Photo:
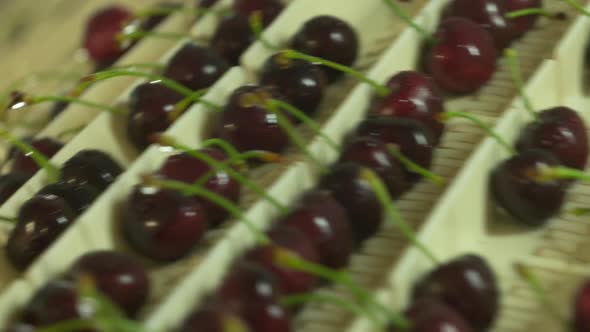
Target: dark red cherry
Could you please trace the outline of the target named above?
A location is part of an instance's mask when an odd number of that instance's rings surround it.
[[[204,89],[211,86],[226,72],[229,67],[228,63],[219,55],[213,49],[192,43],[187,43],[170,59],[164,71],[164,76],[172,79],[194,90]]]
[[[233,9],[238,13],[246,17],[249,17],[256,12],[260,12],[262,15],[262,22],[264,26],[265,26],[272,22],[279,14],[283,9],[284,6],[281,1],[277,0],[234,0]]]
[[[247,323],[234,313],[220,305],[207,303],[207,304],[193,312],[187,317],[177,332],[249,332],[252,331],[248,328]]]
[[[409,188],[409,184],[407,180],[405,170],[403,165],[389,153],[385,144],[377,138],[370,136],[361,136],[350,139],[343,148],[341,155],[340,162],[352,162],[368,168],[377,173],[386,185],[390,193],[394,197],[398,197]]]
[[[468,19],[478,24],[487,30],[493,38],[497,49],[502,50],[508,46],[517,36],[517,34],[511,19],[505,17],[507,11],[504,4],[505,0],[454,0],[449,3],[444,14],[445,18],[452,17],[456,17]]]
[[[153,29],[166,19],[170,15],[168,14],[164,15],[151,15],[144,19],[141,23],[140,28],[145,31],[148,31]],[[179,2],[166,2],[160,3],[155,5],[155,9],[173,9],[177,8],[180,9],[183,5]]]
[[[291,59],[285,57],[283,53],[277,53],[268,59],[261,70],[260,79],[260,84],[274,87],[282,95],[293,105],[309,115],[315,112],[323,98],[326,85],[326,78],[324,73],[319,66],[303,60]]]
[[[393,144],[398,147],[401,153],[406,157],[426,169],[430,168],[431,163],[435,146],[435,140],[431,132],[426,126],[419,122],[409,118],[389,117],[372,117],[361,122],[357,128],[356,134],[360,136],[369,136],[374,137],[387,144]],[[422,176],[407,170],[408,179],[417,180]]]
[[[574,110],[566,107],[556,107],[539,112],[539,119],[528,124],[521,133],[515,147],[520,151],[536,148],[546,150],[554,154],[566,167],[577,168],[583,170],[586,166],[589,151],[587,130],[583,120]]]
[[[321,15],[313,18],[304,23],[303,25],[294,36],[291,42],[291,47],[296,50],[310,55],[323,58],[349,67],[353,65],[358,57],[359,49],[359,40],[354,28],[347,23],[337,17],[326,15]],[[322,67],[325,71],[329,80],[333,81],[341,76],[342,72],[331,69],[332,68]]]
[[[76,277],[81,276],[88,276],[92,278],[98,290],[115,304],[119,306],[129,317],[134,317],[146,302],[149,294],[150,284],[147,272],[144,266],[136,259],[123,253],[105,250],[87,253],[77,259],[69,270],[68,276]]]
[[[153,134],[165,131],[171,123],[170,114],[175,108],[175,104],[184,99],[183,95],[165,86],[158,81],[142,83],[134,89],[131,95],[129,103],[129,111],[127,128],[130,141],[139,149],[143,150],[151,143],[150,138]]]
[[[0,204],[3,204],[5,202],[20,188],[32,177],[28,174],[18,173],[8,173],[0,176]]]
[[[227,61],[232,65],[239,65],[240,56],[255,40],[255,36],[250,26],[249,19],[248,17],[235,13],[222,19],[217,28],[210,42],[210,46]]]
[[[399,118],[408,118],[421,122],[431,130],[435,144],[438,144],[444,129],[444,124],[439,120],[439,116],[444,110],[444,105],[442,96],[438,88],[430,77],[424,74],[414,71],[403,71],[398,73],[389,79],[386,85],[391,91],[389,95],[383,98],[377,98],[373,101],[370,112],[371,115]]]
[[[14,158],[21,150],[17,147],[13,145],[11,145],[8,150],[6,154],[6,161],[8,161]],[[35,139],[35,137],[31,136],[27,136],[19,138],[21,141],[30,145]]]
[[[78,215],[82,214],[85,210],[89,208],[94,201],[100,194],[98,189],[90,185],[80,185],[64,182],[60,182],[47,185],[40,190],[36,195],[53,195],[62,198],[73,211]]]
[[[234,145],[239,151],[261,150],[280,153],[289,143],[289,137],[280,126],[278,116],[266,108],[265,102],[271,98],[285,100],[272,88],[253,85],[247,85],[239,88],[233,92],[223,110],[217,131],[218,136]]]
[[[307,238],[311,240],[320,256],[320,262],[324,265],[334,268],[342,268],[346,265],[353,250],[353,236],[349,220],[346,215],[346,210],[338,202],[329,191],[319,189],[308,192],[303,196],[294,210],[278,222],[279,225],[288,225],[297,229],[307,236]]]
[[[321,187],[330,191],[336,200],[344,207],[347,212],[348,219],[351,223],[354,236],[357,243],[361,242],[370,236],[376,233],[380,226],[382,221],[382,207],[370,185],[366,180],[361,177],[362,166],[351,162],[335,164],[321,181]]]
[[[434,37],[436,41],[427,52],[426,60],[428,70],[437,84],[444,90],[454,93],[469,93],[477,90],[489,81],[495,71],[497,54],[493,39],[487,30],[472,21],[462,18],[448,18],[440,25]]]
[[[16,224],[14,228],[11,232],[6,245],[6,254],[9,260],[17,269],[22,270],[26,268],[47,248],[51,245],[74,220],[76,216],[64,199],[53,195],[40,195],[35,196],[24,203],[21,207],[19,211]]]
[[[14,153],[12,159],[11,172],[17,172],[26,173],[32,175],[36,173],[39,169],[39,167],[35,161],[30,157],[31,153],[25,153],[19,150]],[[29,142],[30,145],[37,150],[44,156],[49,159],[55,155],[63,146],[63,143],[48,137],[43,138],[36,138]]]
[[[208,164],[201,160],[183,153],[169,156],[160,168],[158,174],[165,178],[184,182],[192,184],[211,171],[212,169]],[[221,170],[215,170],[214,174],[205,184],[205,188],[233,202],[238,202],[241,187],[239,183],[227,173]],[[211,225],[218,225],[224,221],[228,215],[227,210],[213,202],[203,199],[202,202]],[[227,157],[222,151],[212,148],[206,148],[199,151],[220,162],[226,161]]]
[[[493,197],[498,205],[519,221],[534,226],[539,226],[543,224],[559,212],[563,203],[567,184],[562,180],[554,180],[542,181],[534,178],[540,167],[562,166],[559,161],[552,153],[538,149],[523,151],[499,164],[492,172],[490,185]]]
[[[110,186],[124,170],[114,159],[104,152],[99,150],[87,149],[89,150],[81,150],[65,162],[61,169],[60,181],[81,186],[89,185],[99,190],[100,193]]]
[[[496,278],[492,269],[482,257],[470,254],[461,256],[439,266],[425,276],[415,285],[413,295],[415,299],[426,298],[436,298],[441,300],[461,314],[476,330],[487,330],[493,325],[498,312],[500,295]]]
[[[576,332],[584,332],[590,330],[590,284],[587,280],[578,291],[575,298],[574,302],[573,313],[573,324]]]
[[[304,293],[312,290],[318,285],[318,280],[316,276],[305,272],[299,271],[289,267],[280,264],[277,260],[280,255],[286,250],[298,258],[310,262],[319,263],[319,254],[316,248],[311,241],[300,231],[288,225],[280,225],[269,232],[269,236],[273,244],[258,247],[246,254],[245,260],[256,263],[265,268],[274,275],[281,290],[282,294],[291,294]]]
[[[520,36],[532,29],[539,17],[538,15],[529,15],[513,19],[508,19],[512,22],[513,31],[516,36]],[[542,0],[505,0],[504,5],[507,13],[514,11],[526,9],[537,8],[542,8]]]
[[[122,212],[122,225],[123,233],[130,246],[143,255],[156,261],[173,261],[185,256],[198,245],[208,227],[209,223],[203,208],[197,200],[185,196],[178,192],[170,190],[159,190],[152,187],[136,186],[130,195]]]
[[[121,48],[117,40],[117,35],[122,32],[125,27],[134,19],[133,13],[127,9],[119,6],[111,6],[102,9],[94,14],[87,23],[83,39],[83,44],[93,62],[100,65],[107,64],[111,64],[115,61],[125,52],[125,48]]]
[[[424,298],[413,302],[411,306],[407,309],[405,314],[412,325],[410,331],[415,332],[472,332],[476,330],[471,327],[464,317],[452,308],[437,299],[431,298]],[[399,332],[403,331],[391,326],[387,332]]]

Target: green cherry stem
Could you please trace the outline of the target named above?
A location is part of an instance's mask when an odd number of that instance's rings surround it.
[[[543,8],[526,8],[528,9],[523,9],[509,12],[505,14],[505,18],[506,17],[510,19],[514,19],[522,17],[534,15],[547,17],[548,18],[554,19],[560,16],[562,14],[560,13],[556,13],[550,12],[547,10]]]
[[[215,103],[201,97],[209,91],[208,87],[203,89],[197,90],[191,93],[191,95],[187,96],[179,102],[175,104],[174,108],[169,114],[169,118],[173,121],[180,117],[183,113],[192,103],[197,102],[202,104],[212,109],[217,112],[221,112],[223,108],[219,105]]]
[[[69,332],[73,331],[94,330],[96,324],[95,324],[94,320],[88,319],[72,319],[63,321],[47,326],[35,329],[36,332]]]
[[[271,42],[263,36],[263,31],[262,14],[260,11],[256,11],[250,15],[249,20],[250,27],[256,39],[265,47],[270,50],[275,51],[280,51],[281,47],[278,46]]]
[[[590,174],[583,171],[577,169],[559,166],[542,166],[537,168],[537,171],[535,175],[535,178],[540,181],[550,181],[562,179],[570,179],[579,180],[583,181],[588,182],[590,181]]]
[[[431,34],[422,27],[414,22],[414,21],[399,5],[395,3],[395,0],[383,0],[392,10],[396,16],[397,16],[418,32],[428,43],[434,43],[435,39]]]
[[[390,94],[391,90],[387,87],[368,77],[362,73],[351,68],[322,58],[309,55],[290,49],[284,51],[287,58],[304,60],[310,62],[315,63],[319,63],[323,65],[342,72],[351,76],[370,85],[375,89],[379,96],[384,97]]]
[[[160,75],[138,71],[128,70],[107,70],[103,71],[100,71],[90,75],[85,78],[84,82],[80,84],[79,88],[83,90],[88,86],[96,82],[116,77],[128,76],[137,77],[141,77],[156,81],[160,81],[163,85],[169,88],[178,92],[186,97],[191,97],[194,91],[187,87],[173,80],[167,78]]]
[[[512,155],[516,154],[516,150],[498,134],[487,124],[475,116],[471,114],[465,112],[453,111],[447,111],[440,114],[441,120],[446,121],[453,118],[464,118],[472,122],[480,128],[484,130],[488,135],[492,137],[501,145]]]
[[[11,134],[10,132],[0,127],[0,137],[6,140],[16,147],[30,156],[40,168],[44,169],[47,173],[47,176],[50,182],[57,182],[60,176],[60,172],[57,166],[53,165],[42,153],[29,144]]]
[[[222,139],[216,138],[211,138],[202,142],[201,146],[204,148],[215,146],[219,148],[224,151],[225,154],[231,159],[235,159],[240,157],[240,153],[233,145],[226,141]]]
[[[57,134],[56,137],[61,140],[62,140],[68,137],[69,136],[77,135],[80,132],[86,127],[86,125],[83,125],[64,130]]]
[[[189,33],[173,32],[162,32],[139,30],[134,30],[132,31],[119,33],[115,38],[117,42],[121,45],[127,42],[139,40],[145,37],[149,37],[162,39],[175,40],[180,40],[185,39],[192,40],[196,40],[195,36]]]
[[[0,222],[9,223],[13,223],[13,224],[17,222],[17,219],[12,217],[2,216],[0,214]]]
[[[524,90],[524,82],[522,77],[520,67],[521,69],[520,63],[517,52],[513,49],[507,48],[505,51],[505,56],[509,63],[510,72],[513,80],[517,88],[522,99],[526,110],[530,113],[532,117],[536,120],[538,119],[538,115],[535,111],[530,100],[526,94]]]
[[[63,96],[26,96],[24,100],[21,102],[11,105],[8,109],[14,110],[38,104],[49,102],[63,102],[83,105],[84,106],[97,109],[111,113],[116,114],[124,114],[126,110],[118,108],[81,99],[75,97]]]
[[[446,181],[442,176],[435,174],[427,169],[419,165],[401,153],[398,146],[394,144],[387,144],[388,152],[404,165],[407,169],[422,176],[423,177],[439,185],[443,185]]]
[[[361,177],[367,181],[371,186],[381,204],[385,209],[389,218],[386,219],[389,220],[402,231],[402,232],[412,243],[415,246],[436,265],[440,265],[440,262],[432,252],[418,240],[417,236],[408,224],[404,220],[401,214],[394,205],[393,201],[381,179],[372,171],[365,167],[361,172]]]
[[[578,11],[578,12],[587,16],[590,16],[590,12],[584,8],[581,4],[574,0],[563,0],[567,3],[573,8]]]
[[[585,216],[589,214],[590,214],[590,208],[584,208],[578,207],[580,208],[575,208],[571,210],[571,213],[576,216]]]

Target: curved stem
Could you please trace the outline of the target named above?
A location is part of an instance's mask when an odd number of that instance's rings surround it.
[[[134,30],[129,32],[122,32],[118,34],[115,38],[119,43],[135,40],[139,40],[145,37],[150,37],[162,39],[177,40],[187,39],[191,40],[195,40],[195,36],[189,33],[173,32],[162,32],[139,30]]]
[[[575,215],[576,216],[584,216],[590,214],[590,208],[583,208],[579,207],[581,208],[576,208],[572,210],[571,209],[571,213]]]
[[[501,145],[512,155],[516,154],[516,150],[508,143],[487,124],[486,124],[475,116],[472,115],[465,112],[452,111],[448,111],[441,114],[441,118],[445,121],[452,118],[464,118],[469,120],[482,129],[490,136],[492,137]]]
[[[217,112],[221,112],[223,108],[219,105],[201,97],[209,91],[209,88],[205,88],[203,89],[197,90],[191,93],[191,95],[186,97],[174,105],[174,110],[169,113],[169,117],[173,122],[180,117],[183,113],[192,103],[197,102],[202,104],[212,109]]]
[[[440,261],[435,256],[424,244],[419,241],[416,235],[409,225],[404,220],[399,211],[395,207],[392,199],[383,183],[375,173],[366,168],[361,171],[361,177],[367,181],[371,186],[381,204],[385,209],[389,217],[387,220],[391,220],[413,244],[415,246],[426,256],[432,261],[434,265],[439,265]]]
[[[586,182],[590,182],[590,174],[580,170],[572,168],[558,166],[552,167],[543,166],[545,167],[538,167],[538,173],[535,178],[540,181],[550,181],[562,179],[568,179],[581,180]]]
[[[123,70],[142,69],[148,69],[161,70],[165,69],[165,65],[156,63],[136,63],[138,64],[120,65],[109,67],[109,70]]]
[[[240,153],[233,145],[226,141],[222,139],[216,138],[211,138],[202,142],[201,146],[204,148],[212,146],[216,146],[223,150],[226,155],[231,159],[232,158],[237,158],[240,154]]]
[[[294,59],[298,59],[307,61],[315,63],[319,63],[323,65],[342,72],[351,76],[372,86],[380,96],[384,97],[390,94],[391,90],[387,87],[369,78],[364,74],[349,67],[321,58],[309,55],[293,50],[284,50],[286,57]]]
[[[107,70],[101,71],[88,76],[83,83],[81,83],[79,87],[83,90],[88,86],[96,82],[116,77],[128,76],[137,77],[141,77],[156,81],[160,81],[163,85],[187,97],[191,97],[193,95],[193,91],[189,88],[175,81],[162,76],[156,74],[137,71],[127,70]]]
[[[505,14],[505,18],[506,17],[510,19],[514,19],[522,17],[534,15],[547,17],[548,18],[555,18],[558,13],[554,13],[550,12],[543,8],[525,8],[527,9],[523,9],[509,12]]]
[[[13,217],[1,216],[0,214],[0,222],[10,223],[13,224],[17,222],[17,219]]]
[[[260,11],[256,11],[249,17],[249,21],[250,27],[256,39],[264,46],[268,49],[274,51],[278,51],[282,48],[278,46],[269,41],[262,35],[263,33],[262,14]]]
[[[250,151],[241,153],[222,162],[223,166],[230,167],[237,163],[242,163],[246,160],[251,159],[257,159],[268,163],[272,163],[281,161],[280,155],[269,152],[263,151]],[[195,180],[195,185],[204,185],[217,171],[214,169],[212,169],[200,177],[196,182]]]
[[[526,110],[530,113],[532,117],[536,120],[538,119],[538,115],[535,111],[529,99],[524,90],[524,84],[520,69],[521,68],[517,53],[513,50],[508,47],[505,51],[505,55],[509,62],[509,65],[512,78],[517,88],[522,99]]]
[[[81,131],[86,127],[86,125],[82,125],[80,126],[68,129],[65,130],[57,134],[56,137],[61,140],[68,136],[77,134]]]
[[[398,147],[393,144],[388,144],[387,146],[388,152],[404,165],[407,169],[422,176],[439,185],[443,185],[446,182],[444,178],[438,175],[419,165],[402,154]]]
[[[390,7],[395,14],[397,16],[418,32],[428,43],[434,43],[435,40],[433,36],[421,26],[415,23],[413,19],[397,4],[396,4],[394,0],[384,0],[386,4]]]
[[[587,16],[590,16],[590,12],[584,8],[581,4],[574,0],[565,0],[566,4],[567,3],[576,10],[580,13]]]

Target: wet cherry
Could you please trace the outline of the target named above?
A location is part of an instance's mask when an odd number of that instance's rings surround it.
[[[39,170],[39,167],[35,161],[31,158],[30,154],[19,150],[13,153],[11,168],[11,172],[18,172],[33,175]],[[37,150],[48,159],[52,157],[63,147],[63,143],[48,137],[43,138],[36,138],[29,142],[31,146]]]
[[[29,180],[31,176],[29,174],[19,173],[8,173],[0,176],[0,204],[2,204],[8,200],[17,190]]]
[[[514,32],[519,37],[531,29],[532,29],[539,17],[538,15],[527,15],[519,18],[511,19],[512,25]],[[542,8],[542,0],[505,0],[504,5],[506,8],[506,12],[510,12],[519,10],[535,8]]]
[[[475,331],[464,318],[456,311],[439,300],[432,298],[424,298],[413,302],[404,315],[410,320],[412,327],[410,331],[415,332],[470,332]],[[391,326],[387,332],[399,332],[403,331]]]
[[[574,315],[573,320],[573,324],[576,332],[584,332],[590,330],[590,284],[587,280],[578,291],[575,298],[573,309]]]
[[[112,184],[123,171],[122,166],[105,152],[99,150],[87,149],[78,152],[64,163],[61,169],[60,181],[68,183],[83,186],[89,185],[97,189],[101,192],[105,190],[111,184]]]
[[[185,256],[198,245],[209,225],[204,209],[196,199],[184,196],[178,192],[170,190],[159,190],[151,187],[141,186],[136,186],[130,195],[122,212],[121,226],[125,237],[131,247],[146,257],[159,261],[173,261]]]
[[[313,18],[304,23],[303,25],[294,36],[291,42],[291,47],[296,50],[310,55],[320,57],[349,67],[353,65],[357,59],[359,51],[359,40],[356,32],[350,25],[337,17],[326,15],[321,15]],[[334,70],[330,68],[322,67],[326,72],[328,79],[332,81],[341,76],[342,72]]]
[[[562,180],[539,180],[535,179],[540,167],[561,166],[559,160],[549,152],[537,149],[524,151],[500,163],[492,172],[490,185],[492,194],[497,204],[509,213],[517,220],[529,225],[536,226],[542,225],[559,212],[564,201],[566,182]]]
[[[185,320],[182,325],[177,331],[182,332],[249,332],[251,331],[243,320],[234,313],[220,305],[208,303],[203,306],[189,315]]]
[[[234,0],[233,9],[239,14],[245,17],[249,17],[256,12],[260,12],[262,15],[262,22],[264,26],[265,26],[272,22],[278,15],[282,11],[284,6],[281,1],[277,0]]]
[[[164,76],[172,79],[191,89],[196,90],[207,88],[213,85],[225,72],[229,67],[226,61],[212,49],[192,43],[187,43],[179,50],[175,54],[169,61],[164,72]]]
[[[90,206],[99,195],[100,193],[98,189],[90,185],[80,185],[64,182],[60,182],[47,185],[40,190],[36,195],[53,195],[62,198],[71,209],[78,215],[82,214],[85,210],[89,208]]]
[[[210,46],[215,50],[232,65],[238,65],[240,57],[245,50],[255,41],[255,37],[250,26],[248,17],[237,14],[233,14],[224,18],[219,24],[210,42]]]

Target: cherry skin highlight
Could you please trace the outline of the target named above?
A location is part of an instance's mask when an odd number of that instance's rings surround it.
[[[73,211],[77,215],[79,215],[89,208],[94,201],[100,194],[99,190],[89,185],[84,185],[82,186],[65,182],[60,182],[47,185],[40,190],[36,195],[53,195],[62,198]]]
[[[31,158],[31,154],[18,150],[13,154],[12,159],[11,172],[18,172],[33,175],[39,170],[39,167],[35,161]],[[55,155],[63,146],[63,143],[51,138],[46,137],[35,139],[29,142],[31,146],[41,153],[45,157],[49,159]]]
[[[72,184],[79,186],[91,186],[102,192],[108,188],[118,177],[123,171],[122,166],[110,156],[101,150],[87,149],[78,152],[68,160],[64,164],[61,169],[61,173],[60,180],[65,183]]]
[[[229,69],[229,65],[221,56],[217,54],[215,50],[192,43],[186,43],[169,61],[163,75],[181,84],[194,90],[198,90],[210,87]]]

